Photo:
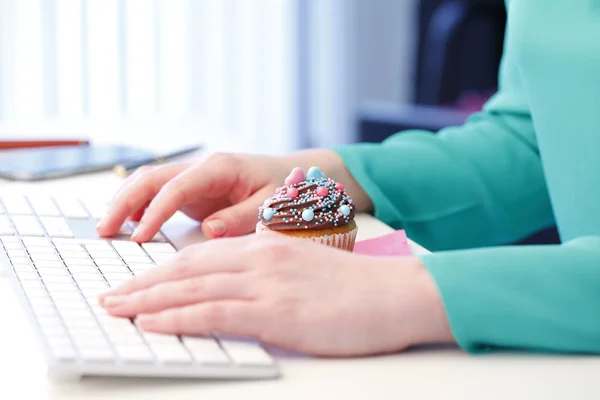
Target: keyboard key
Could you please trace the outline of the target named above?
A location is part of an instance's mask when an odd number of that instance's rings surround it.
[[[14,257],[16,258],[11,258],[10,261],[13,265],[22,264],[31,264],[32,262],[30,258],[28,257]]]
[[[115,259],[120,261],[120,257],[116,252],[112,251],[90,251],[88,248],[88,251],[92,259]]]
[[[50,344],[49,347],[54,358],[61,362],[68,362],[75,361],[77,356],[76,351],[70,343],[62,345],[58,344]]]
[[[127,265],[133,271],[147,271],[156,268],[156,264],[150,263],[132,263]]]
[[[83,250],[79,251],[60,251],[60,255],[63,260],[71,260],[75,259],[79,260],[83,259],[84,260],[90,260],[90,256],[84,251]]]
[[[155,253],[151,255],[151,256],[154,262],[158,264],[161,263],[166,262],[173,258],[173,256],[176,254],[160,253]]]
[[[225,365],[230,364],[230,360],[215,340],[210,338],[188,337],[183,337],[182,340],[184,344],[191,353],[195,361],[200,364],[217,365]]]
[[[77,284],[84,294],[85,293],[94,293],[93,290],[105,291],[109,290],[108,284],[104,281],[81,281],[77,283]]]
[[[148,332],[142,332],[142,335],[146,341],[150,344],[157,344],[176,345],[180,345],[181,343],[178,337],[174,335],[170,335]]]
[[[127,363],[152,363],[154,359],[153,355],[148,348],[144,345],[117,344],[115,347],[117,355],[120,359]]]
[[[54,309],[54,304],[51,300],[49,296],[45,295],[47,296],[43,297],[30,298],[29,301],[35,308],[50,308]]]
[[[78,292],[78,288],[73,281],[64,281],[48,282],[45,278],[44,280],[45,285],[49,293],[54,294],[52,293],[74,292]],[[81,297],[76,297],[79,299]]]
[[[95,241],[84,244],[85,247],[88,252],[103,251],[113,252],[114,250],[113,249],[108,242],[97,240],[99,241]]]
[[[106,216],[108,207],[106,202],[96,200],[92,199],[84,199],[82,202],[87,210],[91,214],[92,218],[98,220],[102,219]]]
[[[71,273],[71,274],[78,273],[83,273],[98,274],[99,272],[96,266],[92,265],[82,265],[75,263],[68,263],[68,268]]]
[[[72,278],[68,275],[66,276],[50,275],[48,276],[43,276],[43,280],[47,287],[49,285],[47,284],[55,283],[68,284],[73,282]]]
[[[29,254],[56,254],[55,250],[51,247],[29,247],[27,250]]]
[[[30,256],[34,262],[34,263],[40,261],[61,261],[61,258],[56,254],[34,254]]]
[[[22,237],[23,242],[25,246],[26,246],[28,250],[32,247],[52,247],[52,243],[49,239],[45,238],[35,237]]]
[[[80,348],[80,353],[83,360],[92,363],[96,362],[101,363],[109,363],[114,361],[114,355],[112,351],[108,346],[101,348]]]
[[[132,274],[131,273],[119,272],[103,272],[104,277],[108,280],[128,280],[132,278]]]
[[[54,302],[58,309],[65,308],[84,308],[88,306],[81,302],[82,298],[81,294],[76,291],[62,290],[52,290],[50,294]]]
[[[106,266],[125,266],[124,262],[120,259],[104,258],[98,258],[94,259],[95,264],[102,269],[101,267]]]
[[[71,273],[76,282],[89,281],[104,281],[104,279],[100,273],[96,272],[75,272],[71,271]]]
[[[66,266],[60,261],[38,261],[34,264],[38,270],[47,269],[55,269],[57,268],[62,269]]]
[[[39,271],[42,276],[49,276],[53,275],[56,276],[69,276],[69,271],[63,268],[40,268]]]
[[[98,269],[103,273],[126,273],[130,274],[131,273],[128,267],[124,265],[101,265],[103,266],[98,266]]]
[[[169,243],[143,243],[142,246],[151,256],[155,254],[162,253],[175,253],[176,249]]]
[[[79,219],[87,219],[90,217],[79,201],[76,199],[65,197],[55,197],[55,201],[59,208],[62,212],[64,216],[68,218]]]
[[[192,361],[190,354],[187,351],[181,344],[174,345],[170,344],[150,344],[150,349],[154,354],[157,358],[158,362],[168,364],[190,364]]]
[[[3,246],[6,250],[10,250],[23,249],[23,248],[22,244],[18,241],[14,242],[5,242],[4,241]],[[15,237],[14,237],[15,239],[17,238]]]
[[[9,258],[22,257],[28,257],[28,253],[25,250],[21,249],[6,249],[6,254],[7,254]]]
[[[17,273],[21,271],[26,272],[35,272],[37,271],[33,265],[31,264],[16,264],[12,266],[16,273]]]
[[[36,217],[32,216],[18,215],[12,215],[12,221],[19,235],[24,236],[44,236],[45,233]]]
[[[112,241],[111,243],[114,248],[122,257],[127,256],[146,256],[145,252],[137,243],[129,241]]]
[[[37,320],[42,320],[48,318],[58,318],[58,314],[56,310],[52,307],[36,307],[33,312],[34,315]]]
[[[28,196],[29,203],[33,208],[36,214],[40,216],[47,216],[60,217],[61,213],[54,203],[50,197],[32,196]]]
[[[146,256],[132,256],[126,255],[122,257],[126,264],[145,264],[152,263],[152,261],[150,257]]]
[[[7,244],[10,244],[15,243],[20,245],[21,242],[20,241],[17,237],[13,236],[0,236],[0,241],[6,248]],[[2,216],[1,218],[0,216],[0,222],[1,220]]]
[[[61,217],[43,216],[39,218],[39,219],[43,226],[47,228],[68,227],[66,220]]]
[[[43,319],[46,318],[54,318],[58,317],[58,314],[54,307],[34,306],[35,308],[33,312],[33,313],[37,320]]]
[[[78,244],[72,243],[68,244],[58,242],[60,243],[54,243],[55,246],[57,250],[61,253],[71,252],[76,253],[83,253],[87,254],[82,246]]]
[[[96,321],[92,318],[84,318],[80,317],[72,318],[67,318],[69,319],[63,317],[64,323],[69,331],[77,329],[90,329],[88,330],[98,329],[99,327]]]
[[[22,271],[18,271],[17,275],[18,277],[21,281],[26,280],[39,280],[41,279],[38,273],[36,272]]]
[[[3,235],[10,235],[15,234],[14,230],[13,230],[12,226],[7,223],[4,223],[0,222],[0,234]]]
[[[258,344],[241,341],[221,340],[220,342],[225,351],[226,351],[236,364],[243,366],[271,366],[274,362],[270,355],[260,346]]]
[[[151,242],[166,242],[167,240],[165,236],[162,233],[158,232],[148,241]]]
[[[66,266],[70,268],[70,267],[75,266],[87,266],[96,268],[94,263],[91,259],[75,258],[64,258],[63,260]]]
[[[33,213],[29,205],[23,196],[3,196],[1,199],[7,212],[14,215],[30,215]]]

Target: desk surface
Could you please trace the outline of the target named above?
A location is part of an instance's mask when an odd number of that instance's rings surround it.
[[[28,324],[6,278],[0,277],[0,368],[1,373],[0,398],[62,399],[67,400],[83,398],[90,399],[233,399],[247,398],[278,399],[404,399],[600,399],[600,363],[596,358],[517,354],[470,356],[454,347],[416,349],[397,355],[349,360],[329,360],[277,355],[283,375],[280,379],[271,381],[227,382],[185,381],[154,379],[87,378],[77,382],[53,383],[47,379],[44,361]],[[58,191],[75,195],[82,193],[102,193],[110,195],[122,181],[109,173],[34,184],[0,182],[0,193],[12,190],[23,192]],[[368,216],[360,215],[358,219],[360,240],[388,232],[390,228]],[[175,230],[181,222],[175,218],[170,223]],[[423,250],[413,244],[414,252]]]

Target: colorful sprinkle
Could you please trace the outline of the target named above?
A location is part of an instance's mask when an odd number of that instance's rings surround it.
[[[317,195],[323,197],[327,196],[329,192],[328,188],[324,186],[321,186],[316,189],[316,191]]]
[[[297,197],[298,197],[299,192],[298,191],[295,187],[290,187],[287,191],[287,195],[291,198],[293,199]]]
[[[292,171],[289,176],[285,179],[285,185],[288,186],[300,183],[306,179],[304,173],[301,168],[295,167]]]
[[[336,182],[335,187],[335,189],[339,191],[343,191],[344,189],[344,185],[342,183],[338,182]]]
[[[305,221],[309,222],[313,220],[314,216],[314,212],[310,209],[305,209],[302,213],[302,219]]]
[[[269,220],[274,216],[275,212],[275,210],[271,208],[265,208],[263,212],[263,217],[264,219]]]
[[[344,216],[348,216],[349,215],[351,211],[348,205],[343,205],[339,207],[339,209],[340,213],[344,215]]]
[[[318,167],[312,166],[314,167],[310,167],[306,175],[306,179],[316,179],[324,177],[324,175],[320,170]]]

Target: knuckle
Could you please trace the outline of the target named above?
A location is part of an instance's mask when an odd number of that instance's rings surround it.
[[[133,297],[133,305],[136,307],[146,307],[151,305],[152,297],[153,299],[152,293],[156,290],[153,288],[149,288],[151,289],[141,290],[134,296]]]
[[[174,260],[173,270],[173,275],[180,278],[184,278],[190,276],[193,272],[193,268],[191,264],[184,259],[184,261],[180,255]]]
[[[219,152],[212,154],[208,159],[208,161],[217,165],[230,166],[233,164],[237,164],[239,161],[239,157],[234,154],[230,153]]]
[[[282,240],[279,238],[271,238],[265,241],[262,245],[259,251],[269,260],[275,261],[279,260],[280,261],[287,259],[293,256],[294,248],[286,240]]]
[[[204,279],[200,278],[196,278],[194,279],[189,279],[184,282],[183,286],[183,290],[184,294],[190,295],[194,295],[198,293],[202,293],[205,292],[206,288],[206,284]]]

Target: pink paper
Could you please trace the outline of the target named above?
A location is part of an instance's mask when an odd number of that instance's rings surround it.
[[[371,239],[360,241],[355,244],[354,252],[360,254],[386,256],[410,256],[412,253],[409,247],[407,237],[404,230],[399,230],[392,233]]]

